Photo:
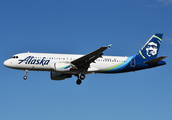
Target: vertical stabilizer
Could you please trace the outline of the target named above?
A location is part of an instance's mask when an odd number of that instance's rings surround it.
[[[163,34],[154,34],[147,42],[138,52],[136,56],[136,58],[142,59],[146,61],[153,59],[155,59],[157,57],[160,45],[161,45],[162,39]]]

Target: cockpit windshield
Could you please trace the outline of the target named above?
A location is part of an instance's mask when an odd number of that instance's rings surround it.
[[[18,56],[13,56],[10,58],[18,58]]]

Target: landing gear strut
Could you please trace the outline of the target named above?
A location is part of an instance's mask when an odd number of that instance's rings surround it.
[[[79,73],[78,75],[76,75],[78,79],[77,78],[76,84],[79,85],[83,82],[81,81],[85,79],[85,75],[83,74],[82,73],[79,77]]]
[[[25,81],[27,78],[27,76],[28,70],[25,70],[25,76],[23,78]]]

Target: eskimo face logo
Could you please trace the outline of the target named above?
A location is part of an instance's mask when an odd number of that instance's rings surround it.
[[[147,45],[146,52],[146,53],[149,57],[153,55],[153,56],[157,54],[157,49],[158,51],[157,44],[153,42],[151,42]]]

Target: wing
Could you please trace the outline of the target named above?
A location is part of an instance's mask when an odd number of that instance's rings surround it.
[[[87,70],[90,64],[90,63],[95,62],[93,61],[100,57],[102,57],[103,53],[101,53],[109,47],[102,47],[92,52],[77,59],[71,62],[71,63],[73,67],[73,68],[77,68],[77,69],[81,68]]]

